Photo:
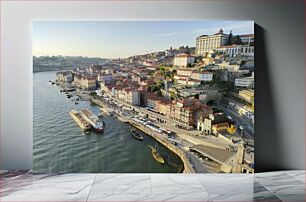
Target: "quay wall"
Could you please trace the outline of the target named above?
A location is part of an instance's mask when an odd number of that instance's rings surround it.
[[[187,156],[184,151],[181,150],[181,149],[174,145],[166,138],[160,134],[145,127],[130,119],[124,118],[121,115],[120,117],[120,121],[129,123],[140,130],[149,135],[162,144],[177,155],[179,156],[182,161],[184,165],[184,169],[183,173],[195,173],[195,171],[192,166]],[[91,98],[91,101],[102,107],[107,106],[103,101],[97,99]],[[123,120],[126,119],[126,121]]]
[[[164,137],[160,134],[145,127],[137,123],[132,120],[128,120],[130,124],[142,131],[149,135],[159,142],[165,146],[170,150],[180,157],[184,165],[184,169],[183,173],[195,173],[195,171],[192,166],[187,156],[184,151],[183,151],[179,148],[171,143],[168,139]]]

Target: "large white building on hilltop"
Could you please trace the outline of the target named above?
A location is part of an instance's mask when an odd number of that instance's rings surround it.
[[[192,56],[188,54],[179,54],[175,56],[174,61],[174,66],[182,67],[186,67],[189,65],[187,64],[193,65],[195,60],[196,59]]]
[[[202,35],[196,38],[196,55],[201,55],[217,48],[221,46],[225,45],[228,39],[228,35],[223,33],[223,31],[221,28],[218,33],[211,35]]]
[[[202,55],[209,52],[225,46],[227,43],[229,35],[224,33],[222,29],[220,29],[218,33],[211,35],[202,35],[196,38],[196,55]],[[253,45],[251,44],[254,43],[254,34],[247,34],[243,35],[239,35],[242,44],[245,45],[243,50],[241,48],[241,52],[247,54],[250,52],[245,52],[249,50],[250,49],[246,49],[246,45],[247,46]],[[240,48],[242,47],[234,47],[236,48]],[[227,51],[231,51],[233,50],[229,50]]]

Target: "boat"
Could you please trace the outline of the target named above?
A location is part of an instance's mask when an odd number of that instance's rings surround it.
[[[83,131],[86,131],[90,129],[91,127],[91,125],[85,121],[77,110],[73,109],[69,111],[70,116],[73,118],[73,119],[79,126]]]
[[[134,138],[138,139],[139,140],[143,140],[143,136],[135,129],[131,129],[130,131]]]
[[[99,132],[103,132],[104,130],[105,125],[104,121],[100,120],[101,119],[89,110],[88,109],[79,110],[81,115],[84,119],[86,121],[90,124],[95,131]]]
[[[165,162],[163,158],[158,152],[155,145],[155,148],[150,145],[148,146],[151,148],[152,154],[155,160],[160,163],[162,164],[166,163]]]

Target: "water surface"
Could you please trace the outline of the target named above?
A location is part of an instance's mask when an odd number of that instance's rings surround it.
[[[79,127],[70,116],[68,113],[71,108],[80,109],[87,108],[97,114],[100,112],[98,106],[88,101],[83,101],[76,105],[65,97],[65,95],[58,92],[58,87],[50,85],[48,81],[56,78],[54,70],[53,72],[46,72],[34,73],[34,86],[33,139],[33,147],[34,163],[33,168],[34,172],[58,172],[62,173],[69,172],[84,172],[119,173],[168,173],[177,172],[182,169],[182,162],[177,156],[149,136],[145,135],[143,141],[136,140],[129,132],[130,125],[121,122],[114,117],[105,116],[103,119],[106,124],[105,132],[100,135],[93,132],[87,135],[83,135]],[[155,161],[148,145],[156,145],[162,155],[169,164],[162,165]]]

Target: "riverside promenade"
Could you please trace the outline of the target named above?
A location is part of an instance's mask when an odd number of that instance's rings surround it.
[[[183,173],[195,173],[195,171],[186,154],[186,153],[176,146],[174,145],[163,135],[151,130],[152,129],[147,128],[140,124],[127,117],[125,117],[121,115],[117,115],[117,117],[120,121],[128,123],[132,125],[142,131],[156,140],[162,144],[177,155],[179,156],[182,161],[184,165],[184,168]],[[106,103],[98,99],[92,98],[91,97],[91,101],[102,107],[106,107],[107,105]]]

